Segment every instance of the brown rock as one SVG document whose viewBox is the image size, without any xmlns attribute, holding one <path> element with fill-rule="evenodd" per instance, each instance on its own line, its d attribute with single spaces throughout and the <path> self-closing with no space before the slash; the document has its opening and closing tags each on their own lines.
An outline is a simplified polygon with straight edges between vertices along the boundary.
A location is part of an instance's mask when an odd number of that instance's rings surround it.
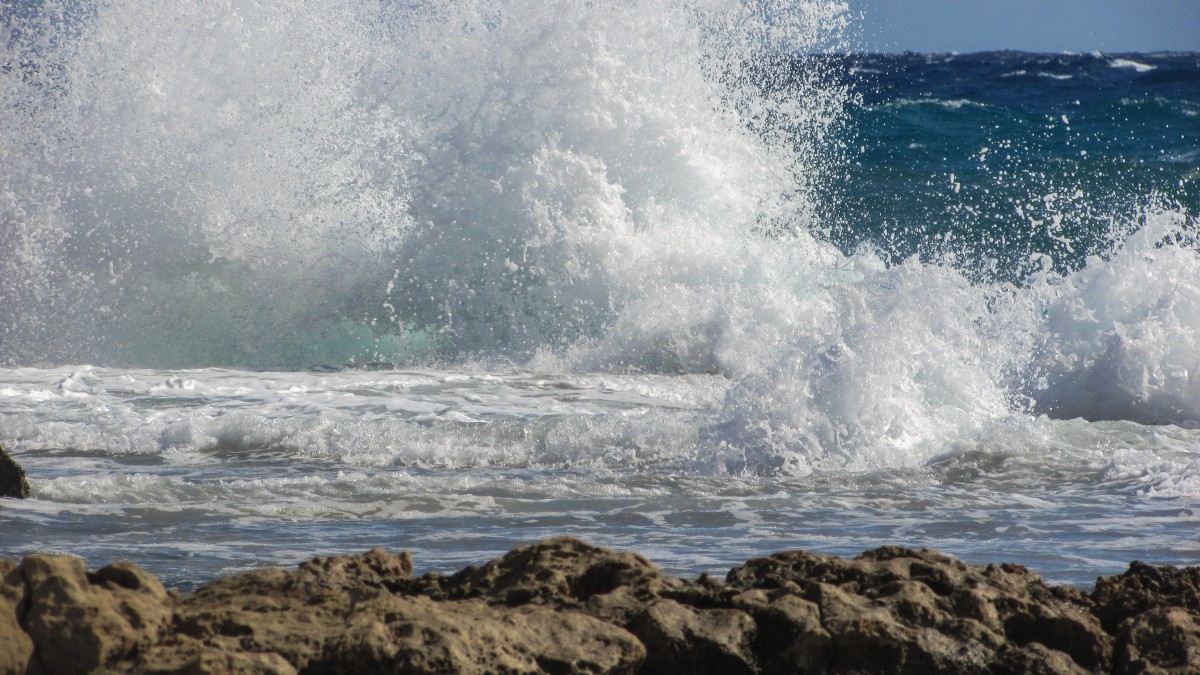
<svg viewBox="0 0 1200 675">
<path fill-rule="evenodd" d="M 516 549 L 479 567 L 471 566 L 451 576 L 429 574 L 402 585 L 397 591 L 412 595 L 423 595 L 440 600 L 480 598 L 493 605 L 518 606 L 529 604 L 581 611 L 604 621 L 624 626 L 662 596 L 677 592 L 686 593 L 691 586 L 682 580 L 663 575 L 657 566 L 639 555 L 596 547 L 572 537 L 556 537 Z"/>
<path fill-rule="evenodd" d="M 10 559 L 0 559 L 0 673 L 17 673 L 36 672 L 33 641 L 22 629 L 21 623 L 26 613 L 28 602 L 24 583 L 16 562 Z"/>
<path fill-rule="evenodd" d="M 834 657 L 830 664 L 831 672 L 958 673 L 984 672 L 992 654 L 1001 641 L 983 630 L 976 631 L 975 639 L 960 639 L 946 630 L 939 630 L 952 621 L 952 617 L 929 606 L 921 607 L 922 615 L 905 617 L 905 600 L 871 600 L 828 584 L 820 584 L 811 590 L 821 609 L 823 626 L 832 637 Z M 897 594 L 918 596 L 923 592 L 912 588 L 910 593 L 901 592 Z M 909 603 L 924 604 L 922 600 L 909 597 Z"/>
<path fill-rule="evenodd" d="M 29 605 L 22 624 L 35 645 L 37 658 L 47 671 L 53 673 L 88 673 L 109 666 L 134 652 L 155 642 L 170 616 L 170 599 L 157 579 L 129 563 L 116 563 L 91 574 L 87 572 L 81 559 L 69 556 L 34 555 L 23 559 L 19 569 L 28 590 Z"/>
<path fill-rule="evenodd" d="M 394 557 L 377 549 L 361 556 L 321 558 L 306 563 L 293 573 L 271 568 L 230 577 L 211 583 L 179 602 L 175 616 L 176 633 L 145 654 L 132 668 L 138 672 L 160 672 L 160 664 L 196 664 L 207 669 L 218 654 L 278 655 L 299 672 L 517 673 L 560 672 L 632 673 L 645 656 L 645 650 L 629 632 L 578 612 L 556 612 L 544 607 L 496 607 L 477 599 L 437 601 L 428 597 L 399 595 L 392 592 L 412 572 L 409 554 Z M 245 672 L 283 672 L 264 668 Z"/>
<path fill-rule="evenodd" d="M 187 632 L 170 638 L 144 655 L 130 670 L 137 672 L 218 672 L 228 667 L 218 659 L 230 653 L 243 662 L 242 672 L 282 673 L 291 668 L 309 673 L 421 673 L 564 672 L 633 673 L 645 652 L 629 633 L 582 614 L 558 614 L 542 608 L 497 609 L 477 600 L 436 602 L 426 598 L 395 597 L 358 603 L 351 614 L 316 605 L 307 608 L 294 606 L 276 614 L 258 615 L 255 609 L 245 606 L 199 617 L 186 612 Z M 183 664 L 176 669 L 164 670 L 164 664 Z"/>
<path fill-rule="evenodd" d="M 735 674 L 757 672 L 756 661 L 753 650 L 755 623 L 744 611 L 730 609 L 699 609 L 682 605 L 670 599 L 663 599 L 652 604 L 629 625 L 629 629 L 646 646 L 647 658 L 644 668 L 650 672 Z"/>
<path fill-rule="evenodd" d="M 1096 606 L 1096 612 L 1107 631 L 1116 632 L 1123 621 L 1150 609 L 1165 606 L 1181 607 L 1200 615 L 1200 567 L 1177 568 L 1172 566 L 1152 566 L 1134 560 L 1126 572 L 1118 576 L 1097 579 L 1091 598 Z"/>
<path fill-rule="evenodd" d="M 216 648 L 193 642 L 187 646 L 153 647 L 140 657 L 138 665 L 122 669 L 132 672 L 139 672 L 151 675 L 296 675 L 296 669 L 282 657 L 277 654 L 251 653 Z"/>
<path fill-rule="evenodd" d="M 756 648 L 760 667 L 764 673 L 824 673 L 832 656 L 832 638 L 822 625 L 820 609 L 816 604 L 788 591 L 767 592 L 756 589 L 734 595 L 730 600 L 733 606 L 744 610 L 754 618 L 756 625 Z"/>
<path fill-rule="evenodd" d="M 32 555 L 19 565 L 0 559 L 0 673 L 100 672 L 291 675 L 295 673 L 491 673 L 994 673 L 1200 673 L 1200 570 L 1134 565 L 1124 575 L 1100 580 L 1090 597 L 1070 588 L 1046 586 L 1038 576 L 1018 565 L 971 566 L 933 551 L 884 547 L 849 560 L 793 550 L 754 560 L 730 571 L 725 584 L 704 576 L 694 582 L 669 577 L 641 556 L 598 548 L 572 538 L 556 538 L 517 549 L 503 557 L 453 575 L 412 578 L 412 557 L 374 549 L 362 555 L 314 558 L 293 570 L 270 568 L 219 579 L 186 596 L 166 593 L 156 579 L 129 563 L 118 563 L 89 574 L 77 558 Z"/>
<path fill-rule="evenodd" d="M 1083 668 L 1062 652 L 1050 649 L 1037 642 L 1032 642 L 1024 646 L 1008 645 L 1000 652 L 999 657 L 992 667 L 993 675 L 1086 675 L 1092 672 Z"/>
<path fill-rule="evenodd" d="M 483 597 L 509 605 L 559 603 L 578 605 L 598 595 L 604 595 L 623 588 L 648 588 L 647 598 L 652 597 L 663 577 L 658 567 L 638 554 L 625 552 L 621 553 L 590 545 L 574 537 L 556 537 L 516 549 L 479 567 L 469 567 L 450 577 L 428 575 L 408 590 L 436 597 L 458 598 Z"/>
<path fill-rule="evenodd" d="M 1111 640 L 1088 610 L 1090 602 L 1078 592 L 1046 587 L 1038 576 L 1019 566 L 976 568 L 933 551 L 886 547 L 865 552 L 852 560 L 797 551 L 786 552 L 755 560 L 731 571 L 726 582 L 734 589 L 772 589 L 800 594 L 820 607 L 821 625 L 831 638 L 833 656 L 828 665 L 830 672 L 958 673 L 983 672 L 999 667 L 1000 660 L 1012 660 L 1012 649 L 1036 642 L 1065 654 L 1084 669 L 1106 668 L 1111 661 Z"/>
<path fill-rule="evenodd" d="M 1195 613 L 1180 607 L 1160 607 L 1143 612 L 1135 617 L 1128 619 L 1122 624 L 1119 635 L 1120 643 L 1115 671 L 1119 673 L 1174 674 L 1182 675 L 1200 673 L 1200 621 Z"/>
<path fill-rule="evenodd" d="M 3 447 L 0 447 L 0 497 L 28 498 L 31 493 L 23 468 L 4 451 Z"/>
<path fill-rule="evenodd" d="M 1200 619 L 1200 567 L 1180 568 L 1169 566 L 1157 567 L 1134 561 L 1125 573 L 1114 577 L 1098 579 L 1091 598 L 1095 605 L 1095 611 L 1106 630 L 1117 635 L 1115 671 L 1123 673 L 1200 673 L 1200 633 L 1196 630 Z"/>
<path fill-rule="evenodd" d="M 301 564 L 291 579 L 289 593 L 330 593 L 352 588 L 366 587 L 375 589 L 392 588 L 411 576 L 413 565 L 411 554 L 407 551 L 392 555 L 380 547 L 376 547 L 361 555 L 353 556 L 318 557 Z"/>
</svg>

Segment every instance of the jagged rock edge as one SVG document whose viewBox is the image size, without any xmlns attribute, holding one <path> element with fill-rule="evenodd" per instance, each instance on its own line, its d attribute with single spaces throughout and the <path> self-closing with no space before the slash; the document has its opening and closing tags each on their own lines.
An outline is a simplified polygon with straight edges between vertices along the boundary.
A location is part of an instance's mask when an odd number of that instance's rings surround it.
<svg viewBox="0 0 1200 675">
<path fill-rule="evenodd" d="M 469 605 L 483 626 L 490 621 L 545 620 L 544 611 L 558 612 L 568 630 L 602 631 L 601 622 L 615 629 L 599 641 L 604 647 L 620 643 L 604 664 L 575 653 L 572 661 L 529 651 L 529 672 L 547 669 L 596 672 L 636 672 L 647 660 L 664 663 L 662 653 L 648 654 L 646 645 L 628 630 L 635 618 L 666 599 L 681 606 L 689 617 L 705 616 L 705 612 L 733 610 L 752 620 L 742 639 L 752 652 L 737 669 L 747 672 L 784 672 L 788 666 L 764 654 L 764 622 L 773 604 L 788 596 L 815 606 L 819 626 L 830 636 L 821 670 L 833 673 L 860 670 L 840 644 L 835 620 L 814 589 L 826 584 L 852 596 L 874 615 L 888 615 L 887 599 L 923 586 L 936 602 L 955 598 L 957 586 L 942 594 L 913 576 L 887 581 L 905 566 L 942 564 L 956 570 L 969 587 L 985 577 L 997 578 L 992 590 L 1008 585 L 1015 594 L 1004 602 L 1018 608 L 1023 601 L 1046 601 L 1031 607 L 1037 624 L 1096 627 L 1094 651 L 1066 654 L 1035 639 L 1015 643 L 1005 634 L 983 663 L 956 661 L 954 655 L 919 655 L 927 661 L 897 662 L 891 672 L 927 672 L 931 664 L 943 672 L 1002 672 L 1048 652 L 1055 662 L 1042 664 L 1044 672 L 1192 672 L 1200 666 L 1200 568 L 1155 567 L 1134 562 L 1124 574 L 1098 580 L 1092 594 L 1045 585 L 1038 576 L 1018 565 L 970 566 L 931 550 L 876 549 L 849 560 L 798 551 L 782 552 L 732 569 L 722 584 L 706 576 L 693 582 L 666 575 L 642 556 L 594 547 L 574 538 L 555 538 L 516 549 L 505 556 L 448 576 L 432 574 L 411 578 L 411 556 L 395 555 L 391 571 L 380 548 L 357 556 L 316 557 L 290 572 L 274 568 L 217 579 L 186 595 L 127 587 L 97 572 L 86 572 L 86 588 L 103 595 L 138 593 L 161 604 L 166 616 L 153 636 L 136 638 L 129 648 L 106 655 L 99 668 L 136 672 L 172 672 L 203 667 L 205 654 L 223 648 L 218 629 L 190 643 L 179 636 L 188 612 L 219 611 L 222 607 L 189 607 L 205 590 L 237 578 L 251 585 L 272 578 L 299 582 L 306 573 L 313 587 L 303 603 L 317 602 L 317 586 L 330 580 L 316 573 L 350 573 L 326 599 L 357 594 L 367 603 L 395 598 L 425 598 L 421 605 L 462 612 Z M 35 606 L 34 588 L 26 570 L 26 560 L 1 568 L 20 572 L 20 597 L 0 595 L 0 604 L 30 640 L 30 618 L 46 608 Z M 0 654 L 0 672 L 68 672 L 46 664 L 36 640 L 32 658 L 25 665 L 7 659 L 15 654 Z M 165 671 L 147 658 L 173 645 L 198 650 L 197 658 Z M 284 672 L 278 652 L 242 651 L 256 672 Z M 946 638 L 936 624 L 904 623 L 901 616 L 894 629 L 918 641 L 923 630 Z M 811 577 L 779 582 L 771 574 L 787 575 L 787 560 L 794 571 L 811 564 Z M 754 590 L 767 599 L 761 607 L 734 606 L 734 600 Z M 1133 643 L 1148 636 L 1183 642 L 1162 648 Z M 486 672 L 487 662 L 459 661 L 456 672 Z M 409 663 L 411 672 L 435 672 L 440 662 Z M 348 642 L 350 648 L 390 650 L 386 636 L 376 645 Z M 1181 655 L 1182 663 L 1154 662 L 1165 653 Z M 322 667 L 335 667 L 338 656 L 321 653 Z M 123 573 L 153 577 L 125 563 Z M 687 672 L 705 672 L 705 664 L 692 661 Z M 878 586 L 863 586 L 873 573 L 884 581 Z M 673 654 L 696 648 L 696 644 L 677 644 Z M 986 623 L 949 614 L 953 621 L 974 621 L 988 631 Z M 603 588 L 618 580 L 607 592 L 590 592 L 597 582 Z M 288 662 L 291 669 L 303 671 L 307 663 Z M 232 664 L 239 656 L 230 652 L 222 663 Z M 627 634 L 642 650 L 621 642 Z M 411 658 L 388 651 L 383 658 Z M 684 631 L 684 642 L 698 638 Z M 1093 663 L 1079 664 L 1080 653 Z M 119 611 L 131 612 L 127 599 Z M 53 561 L 67 556 L 39 556 Z"/>
</svg>

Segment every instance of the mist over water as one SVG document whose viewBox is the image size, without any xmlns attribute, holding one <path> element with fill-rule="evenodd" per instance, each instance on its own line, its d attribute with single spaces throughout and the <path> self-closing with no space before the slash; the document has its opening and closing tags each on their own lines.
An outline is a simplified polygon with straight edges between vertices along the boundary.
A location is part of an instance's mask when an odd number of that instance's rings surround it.
<svg viewBox="0 0 1200 675">
<path fill-rule="evenodd" d="M 9 20 L 5 77 L 5 263 L 8 305 L 22 309 L 4 320 L 6 364 L 90 362 L 163 367 L 223 366 L 285 369 L 379 361 L 397 363 L 477 358 L 525 363 L 540 349 L 559 354 L 572 345 L 600 339 L 643 299 L 681 286 L 702 294 L 737 284 L 756 230 L 786 228 L 805 241 L 821 135 L 834 121 L 845 91 L 817 89 L 805 75 L 784 82 L 774 101 L 757 95 L 746 65 L 778 50 L 809 50 L 836 35 L 838 8 L 815 3 L 766 13 L 730 3 L 570 3 L 554 9 L 539 3 L 402 3 L 359 1 L 310 4 L 201 2 L 186 10 L 107 1 L 83 10 L 50 2 L 29 18 L 16 11 Z M 642 345 L 637 366 L 672 370 L 676 357 Z M 791 148 L 767 117 L 783 117 L 806 130 Z M 700 327 L 665 325 L 654 338 L 688 340 Z M 754 134 L 743 119 L 763 120 Z"/>
</svg>

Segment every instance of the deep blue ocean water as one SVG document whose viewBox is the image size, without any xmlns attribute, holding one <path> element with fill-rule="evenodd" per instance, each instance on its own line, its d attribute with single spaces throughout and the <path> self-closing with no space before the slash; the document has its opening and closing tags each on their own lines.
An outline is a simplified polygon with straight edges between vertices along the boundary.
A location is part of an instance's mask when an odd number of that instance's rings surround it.
<svg viewBox="0 0 1200 675">
<path fill-rule="evenodd" d="M 1200 565 L 1200 248 L 1200 54 L 816 54 L 845 28 L 835 2 L 768 18 L 735 3 L 447 3 L 417 6 L 368 0 L 178 8 L 115 0 L 84 9 L 64 2 L 0 4 L 0 441 L 28 470 L 35 498 L 0 503 L 0 556 L 72 551 L 94 565 L 129 558 L 183 589 L 230 571 L 376 547 L 413 550 L 418 570 L 454 570 L 538 538 L 563 533 L 642 552 L 677 574 L 720 573 L 748 557 L 795 546 L 846 555 L 884 544 L 931 546 L 973 562 L 1020 561 L 1054 581 L 1083 585 L 1132 561 Z"/>
<path fill-rule="evenodd" d="M 1200 64 L 1195 53 L 1121 54 L 1030 54 L 1013 51 L 970 54 L 914 54 L 841 56 L 846 80 L 860 98 L 849 106 L 847 172 L 830 187 L 836 197 L 833 238 L 846 248 L 869 242 L 896 259 L 918 252 L 931 259 L 947 253 L 966 257 L 965 265 L 984 277 L 1021 278 L 1033 256 L 1049 255 L 1059 270 L 1080 268 L 1088 254 L 1105 254 L 1142 209 L 1175 208 L 1194 215 L 1200 208 L 1197 166 L 1200 138 L 1197 117 L 1200 104 Z"/>
</svg>

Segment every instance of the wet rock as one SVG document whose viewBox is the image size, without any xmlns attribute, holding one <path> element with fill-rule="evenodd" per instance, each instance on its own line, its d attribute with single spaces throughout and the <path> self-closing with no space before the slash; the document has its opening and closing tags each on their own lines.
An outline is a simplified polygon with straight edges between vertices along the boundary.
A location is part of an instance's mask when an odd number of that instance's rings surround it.
<svg viewBox="0 0 1200 675">
<path fill-rule="evenodd" d="M 0 446 L 0 497 L 28 498 L 31 492 L 23 468 L 13 460 L 11 456 Z"/>
</svg>

